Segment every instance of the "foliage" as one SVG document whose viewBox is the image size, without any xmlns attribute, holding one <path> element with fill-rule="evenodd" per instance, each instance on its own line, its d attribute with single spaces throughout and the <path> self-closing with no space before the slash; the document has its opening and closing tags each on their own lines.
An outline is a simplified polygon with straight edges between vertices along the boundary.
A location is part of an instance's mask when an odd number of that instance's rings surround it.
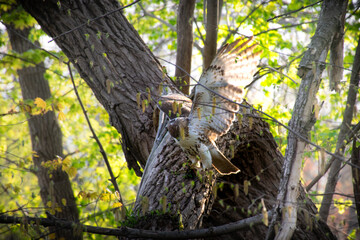
<svg viewBox="0 0 360 240">
<path fill-rule="evenodd" d="M 47 35 L 36 25 L 35 21 L 19 7 L 10 12 L 6 4 L 0 7 L 2 23 L 13 23 L 18 28 L 33 27 L 29 39 L 32 42 L 40 41 L 43 47 L 60 59 L 56 59 L 40 49 L 35 49 L 19 54 L 12 51 L 5 28 L 0 29 L 0 46 L 2 50 L 0 54 L 0 95 L 0 149 L 0 177 L 1 181 L 0 196 L 0 213 L 17 214 L 19 208 L 39 216 L 45 216 L 39 193 L 39 189 L 33 170 L 32 156 L 37 153 L 32 151 L 26 119 L 36 114 L 43 114 L 47 111 L 55 111 L 62 127 L 65 159 L 51 159 L 43 165 L 49 168 L 62 167 L 70 176 L 83 222 L 103 226 L 116 226 L 116 220 L 112 211 L 116 204 L 116 197 L 105 166 L 96 143 L 92 138 L 79 104 L 75 96 L 66 66 L 62 61 L 67 58 L 57 47 L 49 48 Z M 291 116 L 295 95 L 299 86 L 297 67 L 316 26 L 315 20 L 319 13 L 321 5 L 317 4 L 282 17 L 268 20 L 277 16 L 313 3 L 315 1 L 224 1 L 221 18 L 218 28 L 218 48 L 226 39 L 229 43 L 241 35 L 254 35 L 263 50 L 259 80 L 249 87 L 246 100 L 286 125 Z M 340 85 L 340 92 L 330 91 L 328 76 L 324 76 L 318 95 L 319 108 L 317 114 L 317 121 L 309 139 L 328 151 L 334 152 L 338 133 L 346 101 L 348 86 L 359 27 L 359 15 L 352 2 L 349 7 L 351 14 L 348 18 L 346 24 L 344 63 L 344 78 Z M 178 1 L 154 1 L 144 0 L 138 5 L 125 10 L 125 14 L 155 55 L 173 62 L 176 48 L 176 13 Z M 108 124 L 108 115 L 76 72 L 75 81 L 93 126 L 108 155 L 113 171 L 118 178 L 121 194 L 128 204 L 135 200 L 137 186 L 140 180 L 133 171 L 128 170 L 121 149 L 121 136 Z M 45 61 L 46 71 L 45 76 L 51 87 L 52 95 L 51 99 L 42 99 L 22 100 L 17 74 L 17 70 L 34 65 Z M 204 46 L 202 38 L 206 37 L 203 1 L 197 1 L 195 11 L 194 40 L 200 48 Z M 287 131 L 276 122 L 268 120 L 271 125 L 271 130 L 278 143 L 280 151 L 285 152 Z M 321 157 L 319 149 L 309 147 L 305 157 L 316 164 Z M 349 200 L 338 200 L 335 204 L 341 214 L 350 205 Z M 195 47 L 193 63 L 201 59 L 201 52 Z M 192 75 L 198 77 L 202 71 L 200 67 L 195 65 Z M 353 123 L 360 122 L 360 114 L 355 114 Z M 174 71 L 174 66 L 163 64 L 170 69 L 170 76 Z M 124 5 L 133 1 L 121 1 Z"/>
</svg>

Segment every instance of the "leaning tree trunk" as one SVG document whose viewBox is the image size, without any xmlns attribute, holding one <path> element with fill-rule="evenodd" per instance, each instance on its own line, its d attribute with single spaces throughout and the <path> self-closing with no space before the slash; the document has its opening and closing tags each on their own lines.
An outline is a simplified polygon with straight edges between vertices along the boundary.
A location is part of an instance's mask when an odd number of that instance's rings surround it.
<svg viewBox="0 0 360 240">
<path fill-rule="evenodd" d="M 35 171 L 40 188 L 40 195 L 44 206 L 48 206 L 49 201 L 53 209 L 48 211 L 58 218 L 70 220 L 75 222 L 79 222 L 79 216 L 74 195 L 68 175 L 60 168 L 54 170 L 50 170 L 41 164 L 55 159 L 59 156 L 63 157 L 62 138 L 62 133 L 55 114 L 53 111 L 49 111 L 42 115 L 33 115 L 26 113 L 28 116 L 28 122 L 32 146 L 32 150 L 37 153 L 33 157 L 36 171 Z M 34 67 L 28 67 L 18 70 L 19 80 L 22 94 L 24 100 L 33 100 L 38 97 L 45 100 L 51 97 L 49 85 L 47 81 L 44 77 L 45 71 L 45 67 L 43 62 Z M 22 30 L 16 29 L 12 26 L 7 26 L 8 33 L 13 50 L 19 53 L 22 53 L 35 48 L 27 39 L 31 28 L 26 28 Z M 55 233 L 57 239 L 82 239 L 82 234 L 73 232 L 72 230 L 60 230 L 55 227 L 51 227 L 49 231 Z M 57 210 L 59 207 L 61 211 Z"/>
<path fill-rule="evenodd" d="M 155 101 L 159 85 L 166 79 L 159 64 L 132 27 L 126 20 L 120 11 L 91 22 L 92 18 L 98 17 L 119 7 L 116 1 L 92 1 L 86 4 L 76 1 L 62 1 L 60 9 L 55 1 L 38 1 L 23 1 L 24 6 L 37 20 L 42 27 L 52 38 L 64 32 L 70 31 L 56 39 L 57 44 L 61 47 L 108 112 L 112 123 L 122 135 L 123 147 L 128 164 L 140 174 L 138 163 L 143 167 L 149 155 L 155 139 L 155 130 L 152 121 L 152 114 L 155 103 L 151 100 L 143 113 L 137 104 L 137 96 L 144 103 L 148 97 Z M 276 146 L 266 124 L 260 120 L 258 116 L 253 116 L 245 129 L 235 130 L 238 125 L 218 142 L 227 156 L 232 157 L 231 148 L 234 152 L 235 162 L 244 172 L 221 180 L 225 181 L 223 190 L 219 187 L 216 201 L 213 192 L 216 176 L 198 175 L 186 165 L 185 156 L 166 133 L 155 141 L 155 146 L 146 166 L 134 211 L 144 211 L 145 216 L 139 227 L 163 230 L 179 229 L 179 217 L 185 229 L 192 229 L 213 224 L 221 224 L 248 216 L 242 213 L 243 208 L 245 212 L 252 200 L 258 201 L 257 197 L 264 193 L 265 202 L 270 206 L 269 200 L 276 195 L 282 156 L 276 151 Z M 227 217 L 215 222 L 217 210 L 226 205 L 237 199 L 236 211 L 229 211 Z M 237 195 L 230 185 L 241 186 L 244 179 L 253 182 L 248 195 L 243 194 Z M 157 210 L 173 216 L 169 219 L 152 217 L 145 213 L 149 210 Z M 305 226 L 310 224 L 301 220 L 301 233 L 317 236 L 316 231 L 307 231 Z M 244 135 L 255 129 L 257 137 L 251 143 L 247 144 L 251 139 Z M 264 238 L 264 227 L 252 235 Z M 311 205 L 303 207 L 310 215 L 314 212 Z M 329 232 L 328 227 L 322 227 L 316 222 L 318 229 Z M 260 181 L 252 179 L 259 174 Z M 209 211 L 210 217 L 202 221 Z M 215 210 L 210 212 L 213 201 Z M 252 151 L 246 151 L 253 146 Z M 82 27 L 74 29 L 84 23 Z M 233 199 L 227 199 L 232 195 Z"/>
<path fill-rule="evenodd" d="M 117 1 L 90 1 L 86 3 L 79 1 L 61 1 L 61 7 L 57 6 L 58 1 L 54 0 L 47 1 L 38 0 L 34 1 L 21 1 L 25 9 L 34 17 L 49 36 L 56 37 L 70 30 L 70 32 L 55 39 L 56 43 L 64 52 L 94 93 L 97 98 L 109 114 L 110 122 L 122 135 L 122 149 L 124 153 L 129 167 L 134 169 L 136 173 L 140 176 L 152 147 L 155 135 L 155 131 L 152 120 L 154 108 L 160 85 L 167 77 L 163 72 L 161 66 L 139 36 L 135 29 L 128 22 L 120 10 L 94 21 L 88 21 L 120 7 Z M 147 105 L 144 113 L 142 107 L 138 107 L 138 97 L 141 105 Z M 148 92 L 152 99 L 148 100 Z M 83 24 L 82 28 L 77 27 Z"/>
</svg>

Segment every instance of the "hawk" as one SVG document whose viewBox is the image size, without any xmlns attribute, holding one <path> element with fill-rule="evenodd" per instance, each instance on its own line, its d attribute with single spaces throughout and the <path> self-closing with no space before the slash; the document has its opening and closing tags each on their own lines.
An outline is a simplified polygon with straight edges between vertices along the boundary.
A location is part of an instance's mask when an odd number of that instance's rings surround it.
<svg viewBox="0 0 360 240">
<path fill-rule="evenodd" d="M 188 116 L 181 116 L 171 119 L 167 127 L 170 134 L 176 140 L 192 162 L 194 164 L 202 163 L 202 169 L 209 169 L 212 165 L 222 175 L 234 174 L 241 171 L 227 159 L 219 150 L 215 143 L 218 137 L 227 133 L 235 118 L 235 114 L 240 109 L 237 103 L 241 103 L 244 93 L 244 88 L 251 82 L 256 71 L 261 52 L 256 50 L 257 44 L 250 38 L 240 38 L 234 42 L 226 45 L 220 49 L 211 64 L 203 73 L 192 91 L 193 101 L 190 112 Z"/>
</svg>

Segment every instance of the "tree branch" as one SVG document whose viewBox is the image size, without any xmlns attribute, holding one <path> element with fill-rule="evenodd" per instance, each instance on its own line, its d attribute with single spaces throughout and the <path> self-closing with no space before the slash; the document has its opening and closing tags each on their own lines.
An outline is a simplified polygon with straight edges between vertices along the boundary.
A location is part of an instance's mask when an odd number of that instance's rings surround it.
<svg viewBox="0 0 360 240">
<path fill-rule="evenodd" d="M 181 230 L 173 231 L 156 231 L 137 229 L 127 227 L 113 228 L 96 227 L 88 225 L 84 225 L 74 222 L 55 218 L 51 219 L 47 218 L 25 217 L 6 216 L 8 215 L 0 214 L 0 223 L 7 224 L 37 224 L 46 227 L 53 226 L 66 229 L 73 229 L 75 225 L 81 227 L 82 231 L 85 232 L 103 235 L 120 236 L 131 238 L 147 238 L 170 239 L 184 239 L 208 237 L 218 236 L 249 228 L 263 223 L 263 214 L 261 214 L 238 221 L 220 226 L 207 228 L 207 229 L 192 230 L 180 231 Z M 268 217 L 272 216 L 272 211 L 268 211 Z"/>
<path fill-rule="evenodd" d="M 104 161 L 107 167 L 108 171 L 110 175 L 110 179 L 109 179 L 113 185 L 115 190 L 118 194 L 119 195 L 118 200 L 122 205 L 122 209 L 126 207 L 125 206 L 115 177 L 112 171 L 112 169 L 108 160 L 107 155 L 105 151 L 92 126 L 88 117 L 85 109 L 82 102 L 77 90 L 74 79 L 72 74 L 72 70 L 69 62 L 65 64 L 67 64 L 70 76 L 73 86 L 76 95 L 83 112 L 90 130 L 92 133 L 93 137 L 98 145 L 100 149 L 100 153 L 102 154 Z"/>
<path fill-rule="evenodd" d="M 285 14 L 281 14 L 271 18 L 267 19 L 268 22 L 278 18 L 282 17 L 298 12 L 302 10 L 313 6 L 318 4 L 319 3 L 323 1 L 324 0 L 320 0 L 320 1 L 314 3 L 306 6 L 303 6 L 298 9 L 284 13 Z"/>
</svg>

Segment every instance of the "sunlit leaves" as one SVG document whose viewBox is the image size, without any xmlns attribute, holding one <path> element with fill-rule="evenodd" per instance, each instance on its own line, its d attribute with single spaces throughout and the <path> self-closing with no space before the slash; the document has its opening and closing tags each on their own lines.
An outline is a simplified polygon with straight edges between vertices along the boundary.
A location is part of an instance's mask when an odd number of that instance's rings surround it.
<svg viewBox="0 0 360 240">
<path fill-rule="evenodd" d="M 353 203 L 351 200 L 344 200 L 341 198 L 339 199 L 335 199 L 334 201 L 334 205 L 338 210 L 339 214 L 343 214 L 345 212 L 346 208 L 351 207 Z"/>
</svg>

